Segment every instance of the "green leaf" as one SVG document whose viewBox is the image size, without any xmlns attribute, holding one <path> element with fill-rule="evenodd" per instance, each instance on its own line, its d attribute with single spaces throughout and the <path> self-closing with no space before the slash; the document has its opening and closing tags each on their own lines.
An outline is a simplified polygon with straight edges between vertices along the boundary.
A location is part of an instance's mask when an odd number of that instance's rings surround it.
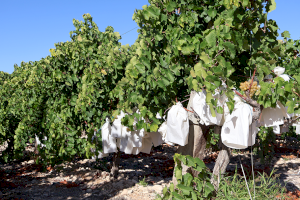
<svg viewBox="0 0 300 200">
<path fill-rule="evenodd" d="M 141 57 L 141 60 L 144 65 L 149 69 L 150 69 L 150 61 L 145 57 Z"/>
<path fill-rule="evenodd" d="M 180 200 L 185 199 L 179 195 L 175 190 L 173 193 L 172 191 L 172 194 L 175 200 Z M 173 199 L 173 198 L 172 197 L 172 199 Z"/>
<path fill-rule="evenodd" d="M 152 7 L 148 7 L 147 11 L 149 12 L 151 16 L 155 18 L 155 19 L 159 17 L 160 13 L 160 9 L 156 8 L 158 7 L 150 6 Z"/>
<path fill-rule="evenodd" d="M 156 36 L 155 34 L 155 40 L 159 41 L 163 39 L 163 36 L 161 34 L 157 34 Z"/>
<path fill-rule="evenodd" d="M 166 185 L 163 190 L 163 195 L 165 195 L 168 191 L 168 189 Z"/>
<path fill-rule="evenodd" d="M 213 191 L 214 191 L 214 187 L 210 182 L 206 182 L 204 192 L 204 196 L 207 197 L 208 197 L 209 194 Z"/>
<path fill-rule="evenodd" d="M 196 91 L 198 91 L 198 81 L 195 79 L 193 79 L 192 82 L 192 88 Z"/>
<path fill-rule="evenodd" d="M 140 64 L 136 64 L 135 66 L 136 68 L 139 72 L 140 73 L 142 74 L 145 73 L 145 66 L 139 63 Z"/>
<path fill-rule="evenodd" d="M 193 169 L 199 172 L 203 172 L 201 171 L 206 168 L 206 167 L 203 161 L 198 158 L 194 158 L 196 159 L 194 160 L 196 164 L 196 167 L 192 167 L 195 168 Z"/>
<path fill-rule="evenodd" d="M 166 75 L 170 82 L 174 82 L 175 79 L 174 76 L 170 70 L 167 70 L 166 73 Z"/>
<path fill-rule="evenodd" d="M 295 103 L 294 101 L 289 101 L 285 104 L 288 106 L 287 112 L 290 114 L 294 113 Z"/>
<path fill-rule="evenodd" d="M 76 106 L 77 96 L 73 95 L 71 98 L 70 105 L 72 106 Z"/>
<path fill-rule="evenodd" d="M 150 12 L 146 11 L 148 10 L 143 10 L 143 12 L 142 12 L 146 20 L 149 20 L 150 14 L 151 16 Z"/>
<path fill-rule="evenodd" d="M 192 188 L 181 184 L 178 184 L 177 187 L 179 189 L 183 192 L 183 194 L 188 196 L 188 194 L 189 196 L 192 191 Z"/>
<path fill-rule="evenodd" d="M 202 64 L 203 63 L 199 62 L 194 66 L 194 68 L 196 75 L 205 79 L 207 76 L 207 74 L 205 70 L 203 69 Z"/>
<path fill-rule="evenodd" d="M 154 123 L 153 122 L 150 126 L 150 131 L 152 132 L 156 132 L 158 128 L 158 125 Z"/>
<path fill-rule="evenodd" d="M 186 155 L 187 162 L 187 166 L 188 166 L 190 167 L 195 166 L 194 159 L 192 156 L 188 155 Z"/>
<path fill-rule="evenodd" d="M 276 4 L 275 0 L 269 0 L 267 6 L 266 7 L 266 11 L 269 12 L 270 12 L 276 9 Z"/>
<path fill-rule="evenodd" d="M 217 108 L 217 113 L 222 114 L 223 114 L 223 108 L 219 106 Z"/>
<path fill-rule="evenodd" d="M 176 167 L 175 167 L 174 171 L 175 169 L 175 176 L 178 182 L 180 183 L 182 180 L 182 173 L 181 168 L 180 170 L 178 166 Z"/>
<path fill-rule="evenodd" d="M 164 85 L 167 86 L 170 84 L 169 80 L 167 78 L 163 77 L 161 79 Z"/>
<path fill-rule="evenodd" d="M 209 104 L 210 110 L 212 117 L 216 117 L 216 115 L 214 107 L 212 104 Z"/>
<path fill-rule="evenodd" d="M 181 50 L 184 55 L 189 55 L 194 49 L 194 45 L 190 45 L 182 47 L 182 50 Z"/>
<path fill-rule="evenodd" d="M 292 92 L 293 83 L 291 83 L 287 82 L 284 87 L 285 91 L 290 92 Z"/>
<path fill-rule="evenodd" d="M 185 186 L 190 186 L 192 184 L 193 178 L 193 176 L 189 173 L 185 173 L 187 174 L 183 175 L 183 181 Z"/>
<path fill-rule="evenodd" d="M 207 13 L 208 13 L 208 15 L 212 18 L 214 18 L 216 16 L 217 12 L 217 10 L 213 8 L 210 8 Z"/>
<path fill-rule="evenodd" d="M 300 83 L 300 75 L 294 75 L 293 78 L 295 78 L 299 85 Z"/>
<path fill-rule="evenodd" d="M 230 101 L 225 103 L 227 104 L 227 105 L 230 112 L 231 114 L 234 108 L 234 103 Z"/>
<path fill-rule="evenodd" d="M 169 3 L 166 8 L 167 8 L 168 12 L 171 12 L 175 10 L 173 9 L 175 9 L 177 4 L 175 3 L 177 2 L 173 2 L 173 1 Z"/>
<path fill-rule="evenodd" d="M 226 70 L 227 74 L 226 72 L 226 77 L 230 77 L 230 76 L 235 70 L 231 64 L 229 63 L 231 62 L 226 62 L 225 66 Z"/>
<path fill-rule="evenodd" d="M 236 54 L 235 45 L 233 43 L 229 42 L 224 42 L 223 44 L 226 48 L 227 51 L 228 49 L 231 58 L 234 59 Z"/>
<path fill-rule="evenodd" d="M 174 185 L 175 184 L 171 183 L 169 188 L 171 192 L 174 192 Z"/>
<path fill-rule="evenodd" d="M 290 33 L 287 31 L 285 31 L 281 33 L 281 36 L 286 38 L 290 38 Z"/>
<path fill-rule="evenodd" d="M 215 47 L 216 45 L 216 34 L 215 30 L 212 30 L 205 38 L 207 42 L 207 44 L 211 47 Z"/>
<path fill-rule="evenodd" d="M 247 7 L 249 3 L 249 0 L 243 0 L 242 5 L 243 7 Z"/>
<path fill-rule="evenodd" d="M 202 52 L 200 56 L 200 59 L 204 61 L 205 64 L 209 64 L 210 62 L 209 58 L 206 54 L 205 52 Z"/>
</svg>

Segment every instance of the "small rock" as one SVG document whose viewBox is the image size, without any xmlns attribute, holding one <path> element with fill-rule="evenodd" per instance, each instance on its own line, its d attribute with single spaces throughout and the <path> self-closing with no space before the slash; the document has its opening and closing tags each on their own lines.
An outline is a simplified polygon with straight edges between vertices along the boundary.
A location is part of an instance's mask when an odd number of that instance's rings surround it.
<svg viewBox="0 0 300 200">
<path fill-rule="evenodd" d="M 49 192 L 45 192 L 44 191 L 43 196 L 48 197 L 49 196 Z"/>
<path fill-rule="evenodd" d="M 150 193 L 152 192 L 161 193 L 163 189 L 164 188 L 160 185 L 155 185 L 153 186 L 148 186 L 148 192 Z"/>
<path fill-rule="evenodd" d="M 134 179 L 133 179 L 130 181 L 134 183 L 134 184 L 138 183 L 138 181 Z"/>
<path fill-rule="evenodd" d="M 134 176 L 133 179 L 134 180 L 138 182 L 138 177 L 136 176 Z"/>
<path fill-rule="evenodd" d="M 89 188 L 88 190 L 87 188 L 87 193 L 91 193 L 92 191 L 93 190 Z"/>
<path fill-rule="evenodd" d="M 133 193 L 133 190 L 128 190 L 127 194 L 128 192 L 128 194 Z"/>
<path fill-rule="evenodd" d="M 93 177 L 92 176 L 88 176 L 84 178 L 86 179 L 85 180 L 89 181 L 93 179 Z"/>
</svg>

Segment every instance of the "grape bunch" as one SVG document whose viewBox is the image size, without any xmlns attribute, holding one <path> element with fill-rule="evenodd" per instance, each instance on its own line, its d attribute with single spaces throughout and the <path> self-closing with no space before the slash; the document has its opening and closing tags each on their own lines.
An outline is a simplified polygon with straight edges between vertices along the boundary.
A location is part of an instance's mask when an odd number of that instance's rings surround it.
<svg viewBox="0 0 300 200">
<path fill-rule="evenodd" d="M 256 81 L 255 80 L 252 84 L 250 93 L 250 97 L 252 97 L 255 93 L 255 95 L 259 95 L 260 91 L 260 87 L 258 86 Z M 251 80 L 247 81 L 246 81 L 242 83 L 240 83 L 240 88 L 242 91 L 246 91 L 249 90 L 251 82 Z M 245 97 L 245 94 L 244 95 Z"/>
</svg>

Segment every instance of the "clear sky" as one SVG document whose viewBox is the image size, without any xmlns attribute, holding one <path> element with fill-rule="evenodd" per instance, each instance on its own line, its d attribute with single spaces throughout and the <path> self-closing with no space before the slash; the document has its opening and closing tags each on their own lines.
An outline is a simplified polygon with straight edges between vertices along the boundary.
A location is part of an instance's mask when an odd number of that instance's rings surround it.
<svg viewBox="0 0 300 200">
<path fill-rule="evenodd" d="M 54 48 L 54 44 L 60 42 L 70 41 L 69 32 L 75 29 L 72 23 L 73 18 L 82 21 L 82 15 L 89 12 L 100 31 L 105 31 L 106 26 L 111 26 L 118 32 L 123 35 L 120 42 L 124 45 L 127 44 L 132 45 L 137 37 L 137 29 L 129 31 L 138 25 L 131 19 L 135 9 L 142 9 L 142 5 L 149 4 L 147 0 L 89 0 L 85 1 L 73 0 L 74 1 L 66 0 L 62 1 L 54 0 L 50 1 L 34 0 L 20 1 L 22 0 L 6 1 L 0 1 L 0 18 L 2 19 L 0 31 L 1 48 L 0 49 L 0 71 L 12 73 L 14 69 L 14 64 L 20 65 L 21 61 L 37 61 L 45 57 L 50 54 L 49 49 Z M 292 39 L 300 39 L 300 30 L 299 17 L 300 0 L 276 0 L 277 5 L 277 9 L 268 14 L 268 18 L 276 20 L 280 28 L 279 33 L 288 30 L 291 34 Z"/>
</svg>

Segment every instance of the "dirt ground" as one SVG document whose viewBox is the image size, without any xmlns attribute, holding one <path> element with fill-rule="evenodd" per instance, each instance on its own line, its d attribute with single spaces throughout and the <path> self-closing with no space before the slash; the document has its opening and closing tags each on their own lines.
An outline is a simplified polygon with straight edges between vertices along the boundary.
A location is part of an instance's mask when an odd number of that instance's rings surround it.
<svg viewBox="0 0 300 200">
<path fill-rule="evenodd" d="M 123 153 L 121 157 L 120 172 L 118 178 L 114 179 L 109 173 L 110 165 L 112 161 L 112 155 L 100 161 L 102 162 L 89 159 L 80 159 L 63 164 L 58 165 L 53 168 L 49 167 L 42 173 L 40 165 L 35 164 L 34 160 L 29 158 L 21 162 L 14 162 L 7 164 L 0 164 L 0 199 L 51 199 L 131 199 L 144 200 L 155 199 L 157 194 L 161 194 L 162 189 L 171 183 L 174 165 L 173 156 L 178 147 L 165 144 L 152 149 L 150 154 L 127 155 Z M 276 144 L 275 155 L 269 165 L 261 165 L 258 157 L 254 156 L 255 173 L 262 172 L 269 173 L 273 168 L 277 170 L 276 173 L 280 175 L 278 181 L 288 190 L 288 194 L 295 199 L 299 199 L 300 177 L 300 158 L 298 148 L 299 142 L 292 139 L 290 140 L 280 141 Z M 233 174 L 237 166 L 238 173 L 242 174 L 239 163 L 238 157 L 240 157 L 245 170 L 251 172 L 251 161 L 249 151 L 244 151 L 240 154 L 233 153 L 230 162 L 226 170 L 228 174 Z M 212 171 L 218 152 L 208 153 L 204 161 Z M 32 146 L 28 146 L 28 152 L 33 151 Z M 141 183 L 145 183 L 144 187 Z"/>
</svg>

